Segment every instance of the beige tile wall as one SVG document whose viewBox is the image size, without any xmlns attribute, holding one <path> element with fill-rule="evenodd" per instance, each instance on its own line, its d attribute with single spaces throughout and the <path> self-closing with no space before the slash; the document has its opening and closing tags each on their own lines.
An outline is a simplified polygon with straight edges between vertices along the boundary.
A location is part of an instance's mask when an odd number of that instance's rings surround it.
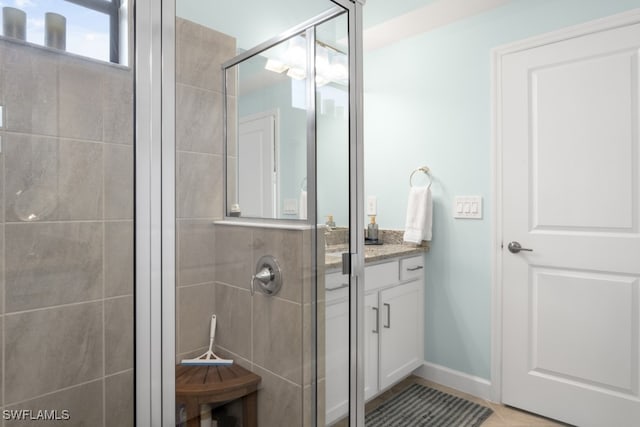
<svg viewBox="0 0 640 427">
<path fill-rule="evenodd" d="M 3 146 L 0 155 L 0 347 L 2 355 L 0 405 L 1 409 L 69 409 L 73 425 L 133 426 L 133 72 L 129 69 L 0 38 L 0 105 L 4 106 L 4 126 L 0 131 Z M 32 425 L 26 422 L 6 421 L 3 425 Z M 37 421 L 33 425 L 48 425 L 52 423 Z"/>
<path fill-rule="evenodd" d="M 313 403 L 310 391 L 311 376 L 311 321 L 310 290 L 314 285 L 311 266 L 311 229 L 306 231 L 240 227 L 233 225 L 216 225 L 214 237 L 216 242 L 215 263 L 215 297 L 214 306 L 219 318 L 219 329 L 216 339 L 220 350 L 262 377 L 262 386 L 259 395 L 259 420 L 261 426 L 276 427 L 287 425 L 310 425 L 309 410 Z M 251 297 L 249 286 L 251 276 L 259 259 L 262 255 L 272 255 L 278 260 L 283 276 L 283 285 L 277 296 L 268 296 L 258 291 Z"/>
<path fill-rule="evenodd" d="M 176 155 L 177 277 L 177 319 L 176 348 L 178 360 L 203 351 L 209 340 L 209 319 L 214 310 L 215 289 L 214 264 L 215 243 L 213 222 L 222 218 L 222 196 L 223 192 L 222 165 L 223 142 L 222 133 L 222 106 L 223 92 L 220 66 L 223 59 L 235 56 L 235 39 L 181 18 L 176 19 Z"/>
<path fill-rule="evenodd" d="M 311 313 L 309 291 L 312 285 L 310 231 L 268 229 L 237 226 L 213 225 L 214 221 L 223 219 L 222 138 L 222 113 L 223 103 L 221 63 L 235 56 L 235 40 L 228 36 L 178 17 L 176 36 L 176 67 L 177 221 L 177 360 L 203 353 L 208 344 L 209 318 L 213 312 L 217 315 L 216 343 L 218 352 L 232 358 L 239 364 L 259 374 L 263 379 L 258 399 L 259 420 L 261 427 L 275 427 L 303 425 L 309 425 L 311 401 L 310 384 Z M 258 259 L 265 254 L 276 256 L 283 270 L 284 286 L 276 297 L 268 297 L 261 293 L 250 294 L 250 279 Z M 227 100 L 232 107 L 236 105 L 235 95 Z"/>
</svg>

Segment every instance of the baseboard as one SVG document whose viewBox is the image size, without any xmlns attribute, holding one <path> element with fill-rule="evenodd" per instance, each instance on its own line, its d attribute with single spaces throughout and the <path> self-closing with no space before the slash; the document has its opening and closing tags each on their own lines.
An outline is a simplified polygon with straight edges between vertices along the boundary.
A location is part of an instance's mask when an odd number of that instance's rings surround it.
<svg viewBox="0 0 640 427">
<path fill-rule="evenodd" d="M 480 398 L 491 401 L 493 391 L 491 382 L 483 378 L 477 377 L 439 365 L 424 361 L 422 366 L 418 367 L 413 373 L 418 376 L 425 379 L 436 383 Z"/>
</svg>

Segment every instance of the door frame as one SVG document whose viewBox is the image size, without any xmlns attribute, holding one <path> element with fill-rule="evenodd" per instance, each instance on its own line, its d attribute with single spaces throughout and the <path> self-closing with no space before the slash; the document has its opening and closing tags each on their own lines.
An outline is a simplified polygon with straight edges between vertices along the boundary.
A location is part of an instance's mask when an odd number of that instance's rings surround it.
<svg viewBox="0 0 640 427">
<path fill-rule="evenodd" d="M 501 133 L 502 119 L 501 86 L 502 72 L 501 65 L 503 57 L 522 51 L 612 29 L 640 23 L 640 8 L 639 8 L 572 26 L 497 47 L 492 50 L 492 158 L 494 162 L 492 170 L 492 183 L 494 198 L 493 206 L 494 210 L 492 241 L 492 292 L 491 299 L 492 303 L 491 316 L 492 327 L 491 336 L 491 399 L 496 402 L 502 402 L 503 320 L 503 303 L 502 299 L 503 287 L 502 269 L 503 265 L 503 219 L 502 215 L 503 203 L 502 185 L 503 173 L 503 163 L 502 150 L 505 143 Z"/>
</svg>

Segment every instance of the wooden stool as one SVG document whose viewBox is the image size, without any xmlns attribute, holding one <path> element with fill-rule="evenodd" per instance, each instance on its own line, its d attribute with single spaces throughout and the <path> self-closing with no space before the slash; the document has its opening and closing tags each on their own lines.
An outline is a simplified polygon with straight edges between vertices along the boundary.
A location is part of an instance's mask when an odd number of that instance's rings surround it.
<svg viewBox="0 0 640 427">
<path fill-rule="evenodd" d="M 186 410 L 188 427 L 200 427 L 200 405 L 212 403 L 222 403 L 242 398 L 243 412 L 243 427 L 257 427 L 257 386 L 261 381 L 261 377 L 240 366 L 235 364 L 226 366 L 188 366 L 180 365 L 176 366 L 176 404 L 184 404 Z"/>
</svg>

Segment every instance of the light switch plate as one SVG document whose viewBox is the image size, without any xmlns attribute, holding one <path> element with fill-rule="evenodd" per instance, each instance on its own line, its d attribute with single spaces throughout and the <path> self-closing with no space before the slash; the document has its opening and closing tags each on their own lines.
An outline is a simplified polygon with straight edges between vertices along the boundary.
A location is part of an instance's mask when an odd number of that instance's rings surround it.
<svg viewBox="0 0 640 427">
<path fill-rule="evenodd" d="M 367 215 L 369 216 L 373 215 L 377 215 L 377 197 L 375 196 L 368 196 L 367 201 Z"/>
<path fill-rule="evenodd" d="M 457 196 L 454 201 L 453 210 L 454 218 L 465 219 L 482 219 L 482 214 L 483 210 L 482 205 L 482 196 Z"/>
<path fill-rule="evenodd" d="M 293 215 L 298 213 L 298 200 L 296 199 L 284 199 L 283 206 L 283 213 L 285 214 L 289 214 Z"/>
</svg>

